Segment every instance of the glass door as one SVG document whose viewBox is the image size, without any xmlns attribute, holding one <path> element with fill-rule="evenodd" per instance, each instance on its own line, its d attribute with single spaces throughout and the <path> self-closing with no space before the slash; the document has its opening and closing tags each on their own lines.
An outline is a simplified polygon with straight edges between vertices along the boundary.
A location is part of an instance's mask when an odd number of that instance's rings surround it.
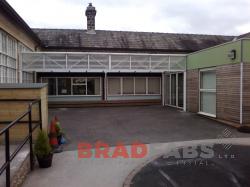
<svg viewBox="0 0 250 187">
<path fill-rule="evenodd" d="M 200 113 L 204 114 L 209 116 L 216 117 L 216 73 L 214 69 L 210 69 L 206 70 L 206 69 L 200 71 Z"/>
<path fill-rule="evenodd" d="M 183 88 L 184 84 L 184 74 L 182 73 L 178 73 L 178 91 L 177 89 L 178 95 L 178 102 L 177 100 L 178 105 L 176 106 L 183 108 L 183 103 L 184 105 L 183 101 L 184 91 L 184 86 Z"/>
<path fill-rule="evenodd" d="M 173 106 L 183 108 L 184 103 L 183 99 L 184 93 L 184 74 L 182 73 L 174 73 L 170 74 L 170 105 Z"/>
<path fill-rule="evenodd" d="M 176 82 L 177 84 L 176 79 L 177 78 L 176 74 L 171 74 L 170 77 L 170 83 L 171 87 L 170 91 L 171 89 L 170 96 L 170 105 L 176 106 L 177 102 L 176 101 L 176 90 L 177 92 L 176 85 L 177 85 Z"/>
</svg>

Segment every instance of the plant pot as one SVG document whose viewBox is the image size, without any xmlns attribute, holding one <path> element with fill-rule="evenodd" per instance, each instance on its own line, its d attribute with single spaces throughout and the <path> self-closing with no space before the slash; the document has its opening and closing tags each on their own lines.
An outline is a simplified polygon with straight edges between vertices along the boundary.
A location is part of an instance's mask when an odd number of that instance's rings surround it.
<svg viewBox="0 0 250 187">
<path fill-rule="evenodd" d="M 48 168 L 52 166 L 53 153 L 52 155 L 52 153 L 48 155 L 43 157 L 38 157 L 37 155 L 37 158 L 39 165 L 40 168 Z"/>
</svg>

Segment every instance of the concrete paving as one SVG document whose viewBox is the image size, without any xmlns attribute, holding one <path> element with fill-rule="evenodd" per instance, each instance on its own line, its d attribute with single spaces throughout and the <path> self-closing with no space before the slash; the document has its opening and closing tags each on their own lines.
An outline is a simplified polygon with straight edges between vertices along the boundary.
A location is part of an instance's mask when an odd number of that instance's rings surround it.
<svg viewBox="0 0 250 187">
<path fill-rule="evenodd" d="M 194 145 L 198 144 L 217 143 L 231 144 L 250 145 L 250 138 L 235 138 L 233 139 L 227 139 L 205 140 L 193 141 L 179 142 L 167 143 L 149 144 L 148 146 L 149 152 L 145 158 L 137 159 L 126 159 L 122 158 L 112 159 L 97 159 L 93 158 L 89 159 L 78 159 L 77 155 L 77 151 L 68 151 L 58 154 L 54 155 L 53 165 L 51 168 L 45 169 L 37 169 L 29 175 L 23 186 L 26 187 L 44 187 L 42 186 L 51 187 L 66 187 L 70 186 L 75 187 L 122 187 L 125 180 L 128 175 L 137 167 L 141 165 L 146 162 L 148 162 L 157 156 L 167 153 L 174 148 L 182 146 Z"/>
<path fill-rule="evenodd" d="M 189 154 L 186 154 L 187 147 L 175 149 L 178 151 L 175 157 L 172 151 L 169 155 L 163 155 L 154 160 L 141 168 L 141 170 L 134 175 L 131 180 L 126 181 L 127 186 L 123 187 L 160 187 L 164 186 L 173 187 L 191 187 L 195 186 L 210 187 L 245 187 L 250 186 L 250 146 L 236 145 L 230 145 L 217 144 L 209 146 L 210 152 L 205 152 L 206 154 L 202 150 L 201 146 L 197 146 L 195 150 L 200 154 L 195 155 L 194 149 L 188 148 Z M 183 156 L 179 158 L 179 152 Z"/>
<path fill-rule="evenodd" d="M 57 115 L 66 134 L 70 141 L 70 142 L 65 148 L 65 150 L 76 150 L 78 142 L 87 142 L 94 143 L 99 140 L 103 141 L 114 147 L 118 141 L 122 141 L 124 144 L 129 145 L 134 141 L 138 141 L 149 144 L 153 143 L 195 140 L 208 139 L 240 137 L 250 137 L 250 134 L 240 133 L 235 129 L 212 120 L 193 114 L 180 111 L 169 107 L 153 106 L 144 106 L 142 107 L 107 107 L 87 108 L 53 109 L 49 110 L 50 120 L 53 116 Z"/>
<path fill-rule="evenodd" d="M 209 119 L 193 114 L 182 112 L 172 108 L 157 106 L 145 107 L 110 107 L 63 109 L 53 109 L 49 110 L 50 120 L 53 116 L 57 115 L 66 134 L 70 142 L 65 148 L 65 152 L 54 155 L 53 167 L 48 169 L 37 169 L 29 175 L 23 187 L 43 186 L 56 187 L 69 186 L 80 187 L 84 186 L 99 187 L 121 187 L 129 173 L 142 164 L 155 157 L 167 152 L 173 147 L 208 142 L 229 142 L 250 144 L 249 134 L 240 133 L 235 129 Z M 149 151 L 146 157 L 140 159 L 124 158 L 109 159 L 100 158 L 78 159 L 76 148 L 79 142 L 88 142 L 92 144 L 100 140 L 107 143 L 111 146 L 115 146 L 118 142 L 122 142 L 126 145 L 130 145 L 135 141 L 139 141 L 143 143 L 147 143 Z M 240 139 L 230 139 L 233 137 L 245 137 Z M 221 138 L 229 138 L 222 141 Z M 115 147 L 111 148 L 112 153 Z M 197 141 L 188 141 L 190 140 L 199 140 Z"/>
</svg>

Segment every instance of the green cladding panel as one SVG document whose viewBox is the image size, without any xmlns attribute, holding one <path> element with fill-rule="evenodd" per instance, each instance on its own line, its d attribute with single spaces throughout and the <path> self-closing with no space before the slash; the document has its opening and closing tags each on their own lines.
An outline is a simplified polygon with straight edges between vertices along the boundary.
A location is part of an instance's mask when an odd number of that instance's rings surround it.
<svg viewBox="0 0 250 187">
<path fill-rule="evenodd" d="M 250 40 L 248 39 L 244 39 L 243 42 L 243 62 L 245 62 L 250 63 Z"/>
<path fill-rule="evenodd" d="M 241 41 L 234 41 L 236 42 L 227 43 L 200 51 L 191 54 L 187 56 L 187 69 L 195 69 L 212 67 L 227 64 L 235 63 L 239 63 L 241 60 Z M 232 60 L 228 57 L 228 53 L 233 49 L 236 50 L 236 59 Z M 250 53 L 249 56 L 250 58 Z"/>
</svg>

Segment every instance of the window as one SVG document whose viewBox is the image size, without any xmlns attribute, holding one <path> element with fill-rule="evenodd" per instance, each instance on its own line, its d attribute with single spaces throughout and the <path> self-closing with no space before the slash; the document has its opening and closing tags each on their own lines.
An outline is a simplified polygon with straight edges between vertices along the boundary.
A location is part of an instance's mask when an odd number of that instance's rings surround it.
<svg viewBox="0 0 250 187">
<path fill-rule="evenodd" d="M 131 95 L 132 94 L 133 96 L 134 92 L 134 78 L 132 77 L 127 77 L 125 78 L 124 76 L 123 81 L 123 94 Z"/>
<path fill-rule="evenodd" d="M 86 85 L 86 78 L 73 78 L 73 84 L 77 84 L 76 85 L 78 84 L 82 85 Z"/>
<path fill-rule="evenodd" d="M 87 95 L 101 95 L 100 82 L 100 78 L 87 78 Z"/>
<path fill-rule="evenodd" d="M 42 82 L 45 83 L 49 84 L 48 85 L 48 95 L 57 95 L 56 90 L 56 86 L 57 86 L 56 82 L 56 78 L 42 78 Z"/>
<path fill-rule="evenodd" d="M 58 95 L 71 95 L 71 79 L 69 78 L 58 78 Z"/>
<path fill-rule="evenodd" d="M 22 74 L 22 82 L 25 83 L 33 83 L 34 81 L 34 77 L 33 72 L 31 72 L 23 71 Z M 33 51 L 31 49 L 27 47 L 23 44 L 19 42 L 18 45 L 18 52 L 29 52 Z"/>
<path fill-rule="evenodd" d="M 121 79 L 119 78 L 108 78 L 108 94 L 111 95 L 120 95 L 121 93 Z"/>
<path fill-rule="evenodd" d="M 0 30 L 0 83 L 16 83 L 18 80 L 17 76 L 21 74 L 18 71 L 18 67 L 19 65 L 17 62 L 17 53 L 25 51 L 33 51 L 30 49 L 2 30 Z M 33 82 L 33 73 L 31 72 L 22 72 L 21 75 L 22 75 L 24 84 L 25 83 L 29 83 Z"/>
<path fill-rule="evenodd" d="M 0 83 L 16 83 L 17 81 L 17 63 L 16 59 L 17 55 L 17 41 L 6 33 L 0 30 L 0 71 L 1 75 L 0 79 Z"/>
<path fill-rule="evenodd" d="M 160 95 L 161 93 L 161 85 L 160 85 L 161 83 L 160 78 L 154 78 L 150 77 L 149 79 L 148 77 L 148 94 L 155 94 Z"/>
<path fill-rule="evenodd" d="M 27 72 L 23 71 L 22 74 L 22 82 L 25 83 L 33 83 L 34 82 L 33 77 L 34 76 L 32 72 Z"/>
<path fill-rule="evenodd" d="M 135 81 L 135 94 L 144 94 L 145 96 L 146 92 L 146 78 L 137 78 L 136 76 Z"/>
<path fill-rule="evenodd" d="M 91 96 L 99 96 L 101 95 L 100 78 L 93 78 L 81 77 L 77 78 L 73 77 L 62 77 L 58 78 L 48 77 L 43 77 L 42 79 L 41 77 L 41 82 L 46 83 L 48 83 L 48 95 L 65 95 L 84 96 L 88 95 Z"/>
<path fill-rule="evenodd" d="M 86 91 L 87 91 L 86 87 L 87 85 L 86 78 L 73 78 L 73 95 L 86 95 Z"/>
<path fill-rule="evenodd" d="M 161 95 L 161 78 L 159 77 L 112 77 L 113 78 L 108 78 L 108 94 L 109 96 L 122 95 Z"/>
<path fill-rule="evenodd" d="M 73 85 L 73 95 L 86 95 L 86 85 Z"/>
<path fill-rule="evenodd" d="M 207 115 L 214 116 L 215 118 L 216 114 L 216 74 L 215 70 L 211 69 L 209 70 L 204 70 L 200 71 L 200 112 L 203 113 Z"/>
</svg>

